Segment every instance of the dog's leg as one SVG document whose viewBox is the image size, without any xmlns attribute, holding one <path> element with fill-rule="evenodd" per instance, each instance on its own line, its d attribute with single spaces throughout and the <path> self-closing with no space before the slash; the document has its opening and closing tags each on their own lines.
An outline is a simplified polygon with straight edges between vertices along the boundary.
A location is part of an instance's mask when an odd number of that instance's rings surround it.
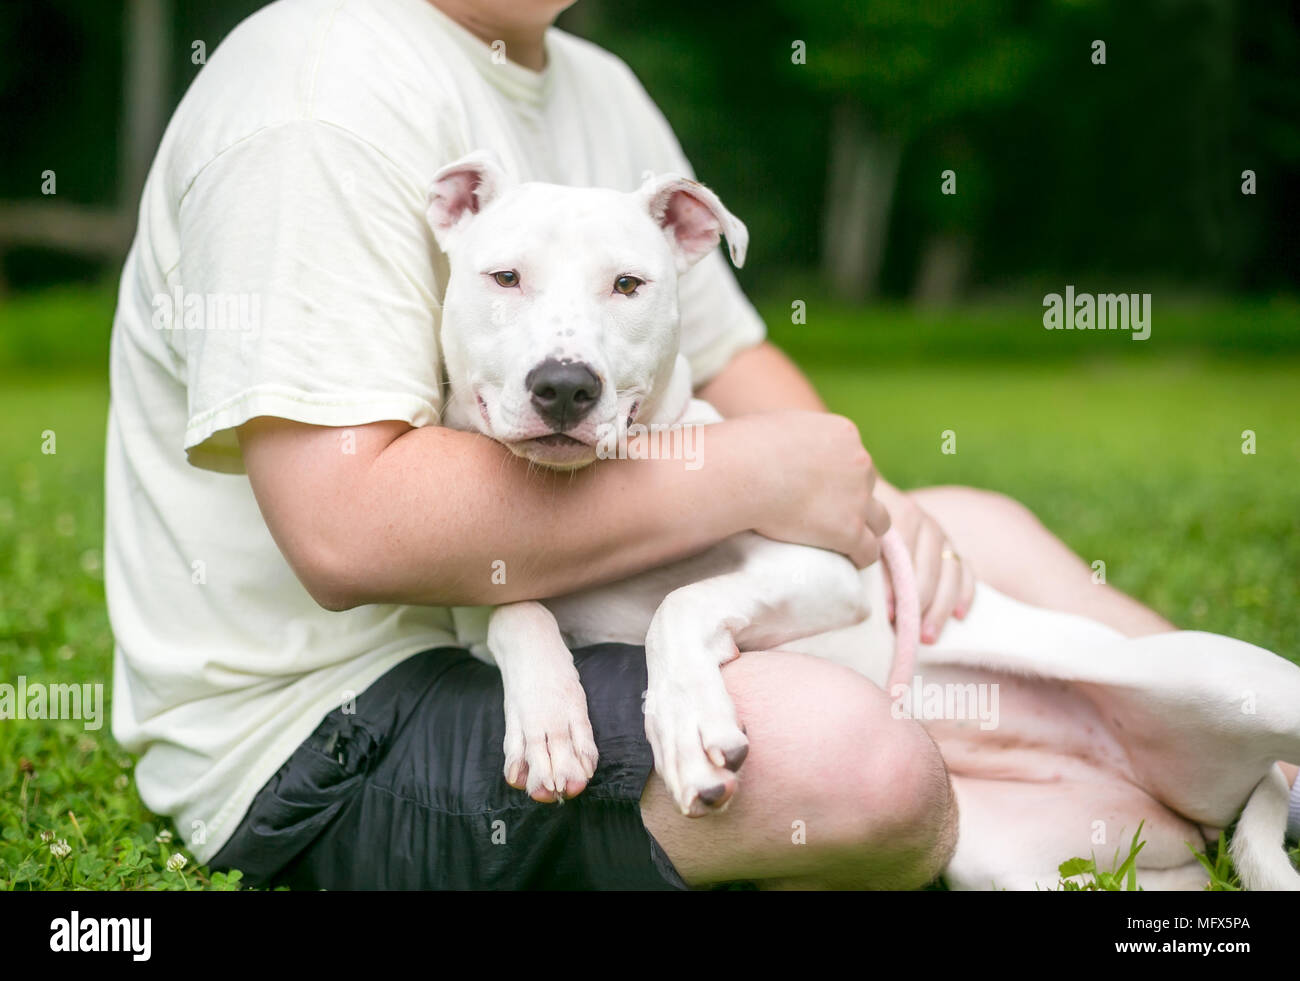
<svg viewBox="0 0 1300 981">
<path fill-rule="evenodd" d="M 1300 873 L 1292 866 L 1285 850 L 1284 835 L 1287 820 L 1289 788 L 1281 770 L 1274 765 L 1252 793 L 1240 818 L 1231 843 L 1230 850 L 1236 868 L 1243 882 L 1251 889 L 1300 891 Z"/>
<path fill-rule="evenodd" d="M 861 620 L 868 613 L 856 569 L 842 558 L 814 550 L 765 541 L 748 554 L 741 570 L 683 586 L 669 593 L 655 613 L 646 637 L 649 690 L 646 705 L 646 728 L 658 771 L 684 815 L 697 816 L 723 808 L 736 789 L 736 772 L 747 754 L 748 744 L 724 685 L 719 667 L 745 650 L 767 650 L 812 631 L 829 630 Z"/>
<path fill-rule="evenodd" d="M 502 674 L 505 697 L 505 778 L 510 785 L 527 791 L 534 800 L 549 802 L 574 797 L 583 790 L 596 769 L 598 755 L 588 715 L 585 695 L 569 650 L 550 611 L 538 602 L 521 602 L 495 608 L 488 626 L 488 647 Z"/>
</svg>

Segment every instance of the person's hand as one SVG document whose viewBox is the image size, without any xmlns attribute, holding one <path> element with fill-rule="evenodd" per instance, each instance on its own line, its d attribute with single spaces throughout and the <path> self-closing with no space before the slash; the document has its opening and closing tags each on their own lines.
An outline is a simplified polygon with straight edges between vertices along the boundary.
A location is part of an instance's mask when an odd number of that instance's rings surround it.
<svg viewBox="0 0 1300 981">
<path fill-rule="evenodd" d="M 896 526 L 912 554 L 922 613 L 921 641 L 928 644 L 937 640 L 950 616 L 964 620 L 973 600 L 976 579 L 969 562 L 958 555 L 943 530 L 936 521 L 907 495 L 895 492 L 889 495 L 889 503 Z M 885 576 L 888 613 L 891 623 L 894 617 L 894 598 L 889 578 Z"/>
<path fill-rule="evenodd" d="M 879 538 L 890 526 L 889 512 L 873 495 L 877 474 L 869 453 L 864 449 L 855 423 L 841 416 L 811 411 L 780 411 L 730 420 L 728 424 L 741 435 L 736 449 L 748 457 L 756 511 L 754 530 L 773 539 L 825 548 L 845 554 L 861 569 L 880 558 Z"/>
</svg>

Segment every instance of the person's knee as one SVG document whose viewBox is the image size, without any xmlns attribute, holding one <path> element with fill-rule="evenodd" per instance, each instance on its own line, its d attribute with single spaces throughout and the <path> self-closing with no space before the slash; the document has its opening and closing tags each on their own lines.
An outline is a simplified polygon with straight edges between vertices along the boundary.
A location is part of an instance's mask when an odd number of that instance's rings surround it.
<svg viewBox="0 0 1300 981">
<path fill-rule="evenodd" d="M 682 818 L 659 779 L 650 781 L 641 804 L 646 824 L 688 883 L 700 885 L 736 880 L 753 881 L 770 888 L 915 889 L 938 877 L 955 848 L 956 809 L 946 770 L 935 743 L 917 722 L 891 717 L 891 699 L 863 676 L 847 667 L 807 655 L 781 652 L 743 655 L 724 669 L 724 677 L 749 736 L 751 750 L 739 774 L 741 785 L 725 813 L 694 819 Z"/>
<path fill-rule="evenodd" d="M 1020 501 L 1002 492 L 961 485 L 942 485 L 915 490 L 911 493 L 917 503 L 944 524 L 946 519 L 955 519 L 955 523 L 977 527 L 997 526 L 1003 528 L 1019 525 L 1041 526 L 1041 522 L 1033 511 Z"/>
<path fill-rule="evenodd" d="M 929 734 L 915 721 L 892 718 L 890 699 L 885 693 L 846 668 L 821 661 L 806 663 L 796 696 L 780 708 L 782 716 L 790 712 L 789 729 L 802 735 L 789 743 L 776 769 L 764 775 L 784 783 L 784 793 L 801 802 L 809 816 L 806 831 L 810 862 L 803 884 L 823 888 L 915 889 L 938 877 L 952 854 L 956 838 L 956 807 L 944 761 Z"/>
<path fill-rule="evenodd" d="M 1058 559 L 1068 551 L 1048 531 L 1033 511 L 1017 500 L 1000 492 L 964 486 L 940 486 L 912 492 L 916 503 L 936 520 L 964 562 L 969 562 L 976 578 L 1020 599 L 1034 601 L 1026 592 L 1035 590 L 1031 556 L 1053 555 Z M 1016 548 L 1008 548 L 1008 542 L 1018 543 Z"/>
<path fill-rule="evenodd" d="M 977 488 L 963 488 L 974 506 L 980 513 L 990 516 L 994 524 L 1008 530 L 1019 529 L 1046 533 L 1046 529 L 1036 512 L 1021 501 L 1005 493 Z"/>
<path fill-rule="evenodd" d="M 957 820 L 956 802 L 945 762 L 932 738 L 917 721 L 890 719 L 895 733 L 882 744 L 886 751 L 870 764 L 878 780 L 871 795 L 881 819 L 863 824 L 860 844 L 865 855 L 871 856 L 868 866 L 879 888 L 918 888 L 939 877 L 956 848 Z"/>
<path fill-rule="evenodd" d="M 940 876 L 956 845 L 956 806 L 946 766 L 934 742 L 921 725 L 913 721 L 893 718 L 866 731 L 846 727 L 838 737 L 846 743 L 839 749 L 849 781 L 832 805 L 839 808 L 837 847 L 854 858 L 831 868 L 827 884 L 850 888 L 899 889 L 918 888 Z M 852 746 L 846 744 L 853 735 L 865 735 Z"/>
</svg>

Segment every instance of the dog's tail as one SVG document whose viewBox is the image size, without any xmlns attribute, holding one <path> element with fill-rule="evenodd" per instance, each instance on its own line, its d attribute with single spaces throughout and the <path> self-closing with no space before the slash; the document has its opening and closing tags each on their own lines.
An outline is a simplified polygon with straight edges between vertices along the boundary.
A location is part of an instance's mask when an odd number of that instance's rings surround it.
<svg viewBox="0 0 1300 981">
<path fill-rule="evenodd" d="M 1288 789 L 1284 775 L 1277 766 L 1273 766 L 1252 792 L 1238 821 L 1229 850 L 1243 885 L 1250 890 L 1300 891 L 1300 874 L 1292 865 L 1284 846 L 1284 839 L 1288 813 Z"/>
<path fill-rule="evenodd" d="M 891 527 L 881 539 L 882 554 L 892 585 L 895 607 L 895 653 L 885 692 L 891 692 L 896 684 L 910 685 L 915 665 L 916 651 L 919 643 L 920 621 L 919 595 L 910 554 L 898 531 Z"/>
</svg>

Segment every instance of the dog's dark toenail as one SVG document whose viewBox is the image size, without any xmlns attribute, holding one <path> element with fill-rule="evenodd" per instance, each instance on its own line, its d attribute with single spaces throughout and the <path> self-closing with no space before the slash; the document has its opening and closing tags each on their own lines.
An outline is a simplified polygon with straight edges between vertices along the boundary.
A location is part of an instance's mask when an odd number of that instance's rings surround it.
<svg viewBox="0 0 1300 981">
<path fill-rule="evenodd" d="M 715 804 L 725 796 L 726 788 L 724 784 L 719 784 L 704 790 L 699 793 L 700 800 L 707 805 L 711 805 Z"/>
<path fill-rule="evenodd" d="M 749 747 L 747 743 L 724 753 L 726 768 L 732 771 L 737 771 L 744 762 L 747 757 Z"/>
</svg>

